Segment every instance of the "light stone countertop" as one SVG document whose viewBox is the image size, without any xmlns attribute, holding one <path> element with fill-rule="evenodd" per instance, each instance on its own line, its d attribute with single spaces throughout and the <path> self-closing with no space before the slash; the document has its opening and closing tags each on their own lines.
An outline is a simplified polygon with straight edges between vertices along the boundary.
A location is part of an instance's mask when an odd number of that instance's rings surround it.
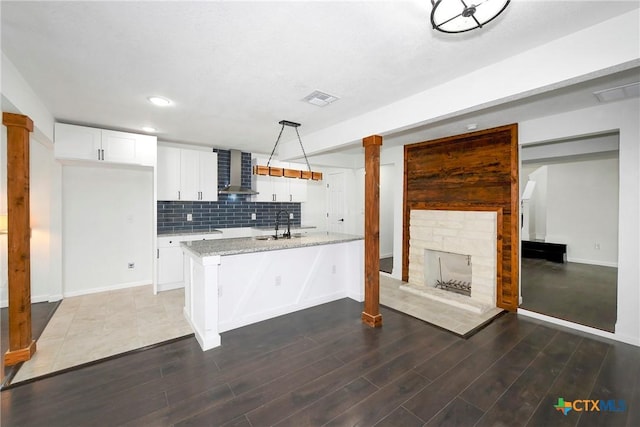
<svg viewBox="0 0 640 427">
<path fill-rule="evenodd" d="M 209 229 L 211 230 L 189 231 L 184 231 L 165 233 L 158 233 L 156 237 L 163 237 L 184 236 L 196 235 L 217 234 L 222 234 L 224 231 L 217 229 Z"/>
<path fill-rule="evenodd" d="M 290 228 L 292 230 L 301 230 L 314 229 L 318 228 L 316 226 L 308 225 L 291 225 Z M 266 230 L 274 230 L 276 226 L 272 225 L 268 225 L 270 226 L 255 226 L 251 227 L 252 229 L 257 230 L 265 231 Z M 280 224 L 280 231 L 286 229 L 286 221 L 284 224 Z"/>
<path fill-rule="evenodd" d="M 310 233 L 288 239 L 280 238 L 276 240 L 260 240 L 253 237 L 212 240 L 200 240 L 188 242 L 182 242 L 181 246 L 193 255 L 200 257 L 234 255 L 248 253 L 289 249 L 311 246 L 334 244 L 358 240 L 362 240 L 364 236 L 345 234 L 320 232 L 322 233 Z"/>
</svg>

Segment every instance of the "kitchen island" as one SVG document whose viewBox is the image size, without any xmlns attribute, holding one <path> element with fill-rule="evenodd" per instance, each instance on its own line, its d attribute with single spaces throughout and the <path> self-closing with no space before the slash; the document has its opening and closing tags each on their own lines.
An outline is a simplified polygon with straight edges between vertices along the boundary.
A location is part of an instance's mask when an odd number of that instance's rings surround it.
<svg viewBox="0 0 640 427">
<path fill-rule="evenodd" d="M 194 330 L 196 338 L 203 349 L 208 350 L 221 344 L 219 333 L 271 318 L 342 298 L 349 297 L 357 301 L 363 301 L 364 293 L 363 237 L 336 233 L 311 233 L 276 240 L 268 236 L 185 242 L 181 244 L 184 256 L 185 300 L 184 314 Z"/>
</svg>

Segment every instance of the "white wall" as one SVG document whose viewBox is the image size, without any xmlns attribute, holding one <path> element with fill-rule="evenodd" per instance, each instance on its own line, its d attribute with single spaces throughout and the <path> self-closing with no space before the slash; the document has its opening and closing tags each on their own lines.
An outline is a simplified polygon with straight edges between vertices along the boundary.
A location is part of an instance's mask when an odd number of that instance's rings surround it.
<svg viewBox="0 0 640 427">
<path fill-rule="evenodd" d="M 547 212 L 547 242 L 567 243 L 567 261 L 617 267 L 618 248 L 618 158 L 555 164 L 548 165 Z"/>
<path fill-rule="evenodd" d="M 2 52 L 2 69 L 1 82 L 3 111 L 26 115 L 34 121 L 34 130 L 30 139 L 30 169 L 31 181 L 30 190 L 32 223 L 31 258 L 31 288 L 32 302 L 52 301 L 60 299 L 62 283 L 61 278 L 61 202 L 60 181 L 61 169 L 59 165 L 53 162 L 52 147 L 54 118 L 7 57 Z M 2 196 L 0 203 L 0 214 L 6 214 L 6 128 L 2 125 L 2 141 L 0 149 L 0 192 Z M 0 236 L 0 305 L 7 306 L 7 257 L 6 236 Z"/>
<path fill-rule="evenodd" d="M 547 222 L 548 202 L 547 198 L 548 184 L 548 166 L 541 166 L 528 175 L 529 180 L 536 182 L 529 204 L 529 232 L 530 238 L 546 241 L 547 233 Z"/>
<path fill-rule="evenodd" d="M 393 240 L 394 206 L 394 185 L 393 178 L 395 171 L 394 164 L 380 165 L 380 207 L 379 230 L 380 258 L 391 257 L 393 253 L 394 244 Z"/>
<path fill-rule="evenodd" d="M 638 98 L 623 101 L 604 104 L 594 107 L 522 122 L 519 125 L 519 142 L 524 145 L 533 143 L 558 140 L 584 135 L 595 134 L 619 130 L 619 192 L 618 215 L 618 310 L 614 338 L 640 346 L 640 262 L 640 227 L 639 223 L 640 211 L 640 126 L 638 118 L 640 114 L 640 102 Z"/>
<path fill-rule="evenodd" d="M 153 173 L 151 169 L 116 167 L 64 165 L 62 175 L 63 201 L 63 288 L 65 297 L 152 283 L 152 238 L 155 233 L 153 226 Z M 135 269 L 128 269 L 128 262 L 135 262 Z"/>
</svg>

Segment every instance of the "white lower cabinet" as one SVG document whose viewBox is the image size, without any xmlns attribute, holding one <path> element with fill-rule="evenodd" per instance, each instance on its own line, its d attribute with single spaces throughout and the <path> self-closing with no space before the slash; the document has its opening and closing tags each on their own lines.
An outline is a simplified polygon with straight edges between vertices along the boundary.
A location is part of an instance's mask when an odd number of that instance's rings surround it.
<svg viewBox="0 0 640 427">
<path fill-rule="evenodd" d="M 157 263 L 157 291 L 163 291 L 175 289 L 184 287 L 183 254 L 180 243 L 184 241 L 215 239 L 222 238 L 222 234 L 199 234 L 195 235 L 179 235 L 164 237 L 158 236 Z"/>
<path fill-rule="evenodd" d="M 157 241 L 158 246 L 157 251 L 157 290 L 158 292 L 182 288 L 184 287 L 183 252 L 180 243 L 185 241 L 204 240 L 208 240 L 238 237 L 247 237 L 251 235 L 251 229 L 247 228 L 238 230 L 229 229 L 222 233 L 211 233 L 165 236 L 158 236 Z"/>
</svg>

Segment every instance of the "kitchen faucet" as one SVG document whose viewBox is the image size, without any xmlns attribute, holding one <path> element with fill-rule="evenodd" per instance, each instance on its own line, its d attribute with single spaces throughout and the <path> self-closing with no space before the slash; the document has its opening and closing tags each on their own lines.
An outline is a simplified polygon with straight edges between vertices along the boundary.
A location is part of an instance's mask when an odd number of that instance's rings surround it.
<svg viewBox="0 0 640 427">
<path fill-rule="evenodd" d="M 282 236 L 287 239 L 291 238 L 290 225 L 290 215 L 288 211 L 284 210 L 279 210 L 277 213 L 276 217 L 275 230 L 275 237 L 277 240 L 278 236 L 279 222 L 279 218 L 281 213 L 285 213 L 286 214 L 287 222 L 287 230 Z"/>
</svg>

